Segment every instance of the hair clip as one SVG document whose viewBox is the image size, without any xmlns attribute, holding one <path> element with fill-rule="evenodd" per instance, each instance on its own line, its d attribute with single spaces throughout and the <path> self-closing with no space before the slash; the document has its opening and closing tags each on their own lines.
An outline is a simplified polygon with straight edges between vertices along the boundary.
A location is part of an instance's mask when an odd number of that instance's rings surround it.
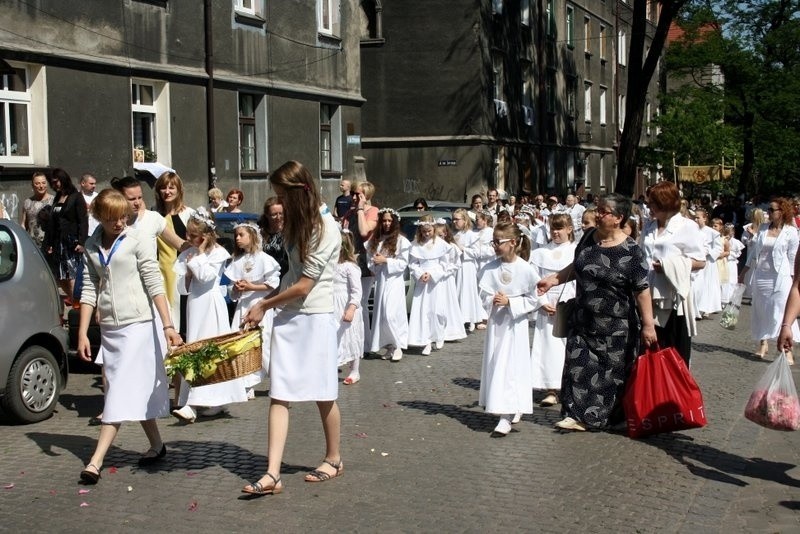
<svg viewBox="0 0 800 534">
<path fill-rule="evenodd" d="M 434 223 L 438 225 L 446 225 L 447 223 L 447 221 L 443 218 L 439 218 L 435 219 Z"/>
<path fill-rule="evenodd" d="M 240 220 L 233 225 L 234 230 L 241 227 L 246 227 L 251 229 L 258 233 L 260 232 L 260 228 L 254 222 L 250 221 L 242 221 Z"/>
<path fill-rule="evenodd" d="M 352 232 L 347 228 L 341 228 L 340 231 L 343 234 L 352 234 Z"/>
<path fill-rule="evenodd" d="M 381 215 L 385 213 L 388 213 L 395 217 L 399 220 L 401 220 L 401 216 L 400 215 L 397 211 L 392 208 L 388 207 L 384 207 L 384 208 L 379 209 L 378 214 Z"/>
<path fill-rule="evenodd" d="M 424 221 L 418 220 L 414 222 L 415 227 L 416 226 L 432 226 L 435 224 L 434 221 Z"/>
<path fill-rule="evenodd" d="M 191 218 L 206 225 L 206 226 L 212 230 L 216 230 L 216 225 L 211 215 L 205 207 L 201 206 L 196 210 L 192 213 Z"/>
</svg>

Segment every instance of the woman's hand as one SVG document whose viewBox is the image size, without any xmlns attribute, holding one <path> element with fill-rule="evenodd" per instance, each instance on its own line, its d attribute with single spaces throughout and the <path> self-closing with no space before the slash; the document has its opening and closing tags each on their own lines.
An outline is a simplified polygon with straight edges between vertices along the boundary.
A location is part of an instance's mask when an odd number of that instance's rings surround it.
<svg viewBox="0 0 800 534">
<path fill-rule="evenodd" d="M 431 279 L 431 275 L 427 272 L 426 272 L 420 277 L 420 281 L 424 282 L 422 283 L 426 283 Z"/>
<path fill-rule="evenodd" d="M 559 284 L 558 279 L 556 275 L 550 275 L 540 280 L 537 284 L 537 291 L 538 295 L 542 295 L 546 293 L 553 287 Z"/>
<path fill-rule="evenodd" d="M 641 341 L 647 348 L 654 344 L 657 344 L 657 337 L 654 325 L 649 325 L 647 326 L 643 326 L 641 332 Z"/>
<path fill-rule="evenodd" d="M 506 306 L 509 304 L 509 300 L 507 296 L 503 293 L 499 292 L 494 295 L 493 300 L 493 305 L 500 306 Z"/>
<path fill-rule="evenodd" d="M 556 314 L 557 306 L 552 304 L 548 303 L 541 306 L 541 309 L 545 311 L 547 314 L 551 316 Z"/>
<path fill-rule="evenodd" d="M 179 346 L 184 344 L 184 341 L 180 335 L 174 327 L 172 328 L 167 328 L 165 331 L 165 336 L 167 340 L 169 347 L 174 347 Z"/>
<path fill-rule="evenodd" d="M 347 322 L 349 323 L 353 321 L 355 314 L 356 308 L 355 306 L 351 304 L 345 310 L 342 317 L 342 321 Z"/>
<path fill-rule="evenodd" d="M 79 334 L 77 348 L 77 354 L 81 360 L 88 362 L 92 361 L 91 347 L 87 334 Z"/>
<path fill-rule="evenodd" d="M 793 335 L 791 325 L 782 325 L 780 331 L 779 336 L 777 340 L 777 349 L 780 351 L 791 351 L 793 344 Z"/>
<path fill-rule="evenodd" d="M 243 318 L 240 327 L 242 329 L 248 326 L 257 326 L 262 320 L 268 308 L 267 304 L 264 300 L 260 300 L 252 306 L 247 312 Z"/>
</svg>

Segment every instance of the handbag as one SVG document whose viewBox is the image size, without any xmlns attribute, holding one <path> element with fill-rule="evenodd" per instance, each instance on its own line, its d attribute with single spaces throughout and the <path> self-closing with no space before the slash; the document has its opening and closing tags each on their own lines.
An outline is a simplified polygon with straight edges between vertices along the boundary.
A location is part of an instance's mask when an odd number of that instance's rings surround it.
<svg viewBox="0 0 800 534">
<path fill-rule="evenodd" d="M 800 430 L 800 404 L 790 368 L 783 350 L 777 359 L 770 364 L 756 385 L 745 408 L 745 417 L 750 420 L 769 429 L 780 430 Z"/>
<path fill-rule="evenodd" d="M 553 336 L 559 338 L 564 338 L 568 337 L 569 331 L 569 323 L 576 307 L 575 297 L 566 301 L 561 301 L 557 302 L 553 328 Z"/>
<path fill-rule="evenodd" d="M 623 398 L 623 404 L 627 423 L 628 437 L 638 438 L 661 433 L 702 427 L 707 424 L 704 408 L 702 393 L 684 361 L 673 347 L 660 349 L 656 345 L 655 350 L 651 347 L 635 361 Z"/>
</svg>

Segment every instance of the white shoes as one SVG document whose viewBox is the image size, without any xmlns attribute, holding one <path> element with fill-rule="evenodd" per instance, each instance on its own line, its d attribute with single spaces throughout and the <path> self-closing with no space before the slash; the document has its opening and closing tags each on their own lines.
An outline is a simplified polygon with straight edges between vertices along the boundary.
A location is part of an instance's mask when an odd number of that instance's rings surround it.
<svg viewBox="0 0 800 534">
<path fill-rule="evenodd" d="M 444 346 L 444 340 L 440 340 L 442 341 L 436 341 L 435 346 L 437 350 L 441 350 Z"/>
<path fill-rule="evenodd" d="M 511 432 L 511 421 L 505 417 L 501 417 L 497 425 L 493 431 L 490 437 L 504 437 Z"/>
<path fill-rule="evenodd" d="M 432 348 L 431 343 L 427 343 L 429 344 L 425 345 L 421 352 L 422 355 L 425 356 L 429 356 L 431 353 Z"/>
<path fill-rule="evenodd" d="M 187 405 L 181 408 L 173 410 L 172 413 L 178 419 L 188 423 L 194 423 L 197 417 L 197 413 L 191 406 Z"/>
<path fill-rule="evenodd" d="M 569 417 L 565 417 L 564 419 L 554 424 L 556 427 L 563 430 L 578 431 L 586 431 L 587 427 L 583 424 L 573 418 Z"/>
<path fill-rule="evenodd" d="M 254 400 L 255 398 L 255 393 L 254 388 L 247 388 L 246 393 L 247 399 L 250 400 Z"/>
<path fill-rule="evenodd" d="M 518 424 L 521 420 L 523 414 L 521 413 L 516 413 L 511 421 L 511 424 Z"/>
<path fill-rule="evenodd" d="M 199 414 L 204 417 L 211 417 L 222 414 L 227 414 L 228 410 L 227 406 L 222 406 L 208 407 L 202 408 Z"/>
<path fill-rule="evenodd" d="M 475 324 L 473 323 L 468 323 L 467 327 L 467 331 L 469 332 L 473 332 L 475 329 Z"/>
<path fill-rule="evenodd" d="M 393 351 L 391 357 L 391 361 L 396 362 L 401 360 L 403 356 L 402 350 L 398 347 L 395 347 Z"/>
<path fill-rule="evenodd" d="M 543 398 L 540 402 L 540 406 L 545 407 L 549 407 L 558 404 L 558 398 L 553 394 L 549 394 Z"/>
</svg>

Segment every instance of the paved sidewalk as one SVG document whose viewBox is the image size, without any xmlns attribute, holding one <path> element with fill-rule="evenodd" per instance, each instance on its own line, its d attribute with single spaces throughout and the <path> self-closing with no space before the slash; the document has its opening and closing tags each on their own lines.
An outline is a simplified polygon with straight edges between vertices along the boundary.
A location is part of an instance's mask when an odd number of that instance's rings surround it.
<svg viewBox="0 0 800 534">
<path fill-rule="evenodd" d="M 362 362 L 362 382 L 340 389 L 344 476 L 323 484 L 304 483 L 303 475 L 318 465 L 324 452 L 321 428 L 314 404 L 293 405 L 283 474 L 284 494 L 252 500 L 241 496 L 239 489 L 265 472 L 267 396 L 264 387 L 255 401 L 233 406 L 230 416 L 184 425 L 165 419 L 160 424 L 169 451 L 164 463 L 151 471 L 136 467 L 136 458 L 148 445 L 138 425 L 124 425 L 96 487 L 78 486 L 78 474 L 93 449 L 99 430 L 86 424 L 102 407 L 97 375 L 75 373 L 54 417 L 36 425 L 12 426 L 0 418 L 0 531 L 82 532 L 87 530 L 173 532 L 294 532 L 320 530 L 342 532 L 473 532 L 521 530 L 547 532 L 800 532 L 800 434 L 768 431 L 744 419 L 742 410 L 752 388 L 768 364 L 751 356 L 746 306 L 737 331 L 723 330 L 714 319 L 700 322 L 694 346 L 693 371 L 705 395 L 708 427 L 636 441 L 614 433 L 559 434 L 551 427 L 559 418 L 558 408 L 537 408 L 504 439 L 488 438 L 496 420 L 476 406 L 483 335 L 477 331 L 461 343 L 451 343 L 428 357 L 408 353 L 399 364 L 375 359 Z"/>
</svg>

